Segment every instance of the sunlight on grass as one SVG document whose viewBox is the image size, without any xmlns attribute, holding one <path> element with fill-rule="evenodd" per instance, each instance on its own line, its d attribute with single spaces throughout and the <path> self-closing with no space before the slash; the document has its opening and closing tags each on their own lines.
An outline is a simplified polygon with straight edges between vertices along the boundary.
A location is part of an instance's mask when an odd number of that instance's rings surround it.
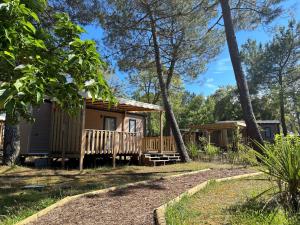
<svg viewBox="0 0 300 225">
<path fill-rule="evenodd" d="M 261 198 L 253 198 L 264 191 L 271 188 L 276 185 L 257 176 L 257 178 L 247 179 L 217 183 L 210 183 L 207 187 L 191 197 L 184 197 L 180 202 L 168 207 L 166 214 L 167 224 L 172 225 L 197 225 L 206 224 L 215 225 L 219 224 L 242 225 L 251 225 L 255 224 L 264 225 L 294 225 L 299 224 L 300 220 L 284 213 L 277 205 L 265 205 L 269 198 L 270 193 L 273 189 Z"/>
<path fill-rule="evenodd" d="M 130 166 L 118 167 L 114 169 L 110 167 L 101 167 L 93 169 L 87 169 L 81 172 L 77 170 L 63 170 L 41 169 L 37 169 L 22 167 L 8 167 L 4 166 L 0 167 L 0 200 L 1 204 L 0 211 L 0 224 L 13 224 L 52 204 L 65 196 L 74 195 L 86 192 L 134 182 L 162 177 L 175 174 L 193 171 L 208 168 L 230 168 L 232 165 L 227 165 L 212 163 L 191 162 L 193 163 L 177 164 L 156 167 L 136 166 Z M 45 185 L 45 188 L 41 190 L 25 190 L 24 185 Z"/>
</svg>

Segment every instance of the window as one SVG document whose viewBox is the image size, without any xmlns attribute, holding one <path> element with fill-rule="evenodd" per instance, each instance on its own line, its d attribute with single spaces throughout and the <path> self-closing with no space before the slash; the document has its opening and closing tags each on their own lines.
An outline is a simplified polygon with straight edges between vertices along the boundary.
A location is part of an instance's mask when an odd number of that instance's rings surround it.
<svg viewBox="0 0 300 225">
<path fill-rule="evenodd" d="M 264 129 L 264 133 L 266 138 L 272 138 L 272 131 L 270 127 L 265 127 Z"/>
<path fill-rule="evenodd" d="M 114 117 L 104 117 L 104 130 L 115 131 L 116 129 L 116 118 Z"/>
<path fill-rule="evenodd" d="M 136 120 L 132 119 L 129 119 L 129 132 L 132 133 L 136 133 L 137 132 L 136 127 Z"/>
</svg>

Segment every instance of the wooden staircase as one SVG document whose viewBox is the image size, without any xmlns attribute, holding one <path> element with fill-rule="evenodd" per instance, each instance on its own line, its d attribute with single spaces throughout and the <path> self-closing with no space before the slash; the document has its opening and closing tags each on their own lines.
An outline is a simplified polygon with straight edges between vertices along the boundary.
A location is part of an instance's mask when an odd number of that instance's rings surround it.
<svg viewBox="0 0 300 225">
<path fill-rule="evenodd" d="M 166 152 L 162 153 L 154 152 L 147 152 L 142 155 L 142 161 L 144 165 L 154 166 L 159 165 L 165 165 L 169 163 L 174 163 L 179 162 L 181 161 L 179 153 L 171 152 L 170 153 Z"/>
</svg>

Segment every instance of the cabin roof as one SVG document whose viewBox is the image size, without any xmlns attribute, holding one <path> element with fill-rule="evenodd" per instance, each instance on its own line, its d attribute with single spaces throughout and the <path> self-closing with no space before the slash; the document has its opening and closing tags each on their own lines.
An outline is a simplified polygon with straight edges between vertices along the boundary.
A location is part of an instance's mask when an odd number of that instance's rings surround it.
<svg viewBox="0 0 300 225">
<path fill-rule="evenodd" d="M 230 129 L 237 128 L 237 127 L 241 128 L 245 128 L 246 126 L 245 122 L 243 121 L 217 121 L 217 122 L 209 124 L 194 125 L 190 127 L 191 129 L 202 130 L 213 130 Z M 257 120 L 257 123 L 260 124 L 280 124 L 280 121 L 276 120 Z"/>
<path fill-rule="evenodd" d="M 280 121 L 278 120 L 257 120 L 257 123 L 260 124 L 280 124 Z"/>
<path fill-rule="evenodd" d="M 241 128 L 245 128 L 246 126 L 246 124 L 242 121 L 219 121 L 214 123 L 208 124 L 194 125 L 190 127 L 191 129 L 206 130 L 211 131 L 215 130 L 226 129 Z"/>
<path fill-rule="evenodd" d="M 86 107 L 89 108 L 104 110 L 110 111 L 127 112 L 160 112 L 165 110 L 162 106 L 146 103 L 128 99 L 122 98 L 117 98 L 117 105 L 111 104 L 107 101 L 101 100 L 101 99 L 93 101 L 91 98 L 86 98 Z"/>
</svg>

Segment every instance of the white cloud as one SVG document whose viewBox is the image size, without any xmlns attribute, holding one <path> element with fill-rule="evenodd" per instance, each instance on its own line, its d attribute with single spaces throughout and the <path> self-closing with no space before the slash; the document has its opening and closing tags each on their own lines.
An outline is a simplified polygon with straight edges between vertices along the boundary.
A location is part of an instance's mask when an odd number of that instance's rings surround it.
<svg viewBox="0 0 300 225">
<path fill-rule="evenodd" d="M 220 74 L 230 71 L 232 71 L 232 66 L 231 61 L 229 57 L 225 58 L 224 58 L 217 61 L 215 67 L 213 69 L 213 73 L 216 74 Z"/>
<path fill-rule="evenodd" d="M 209 88 L 216 89 L 217 87 L 217 85 L 209 83 L 206 83 L 205 86 Z"/>
<path fill-rule="evenodd" d="M 214 79 L 212 78 L 207 78 L 204 82 L 204 86 L 205 86 L 211 89 L 217 89 L 217 85 L 216 85 L 212 82 L 214 82 Z"/>
</svg>

